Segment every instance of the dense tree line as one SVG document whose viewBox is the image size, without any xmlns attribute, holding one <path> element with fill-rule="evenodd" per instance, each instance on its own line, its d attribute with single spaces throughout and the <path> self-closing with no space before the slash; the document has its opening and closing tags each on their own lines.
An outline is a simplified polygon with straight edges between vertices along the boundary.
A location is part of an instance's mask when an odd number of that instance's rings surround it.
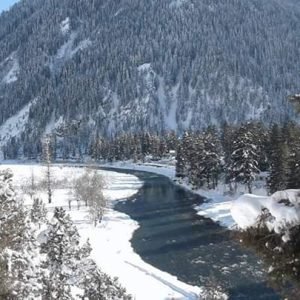
<svg viewBox="0 0 300 300">
<path fill-rule="evenodd" d="M 260 119 L 266 122 L 283 121 L 292 114 L 285 98 L 286 93 L 296 90 L 299 80 L 299 48 L 300 17 L 299 4 L 295 5 L 296 9 L 291 9 L 287 1 L 280 3 L 276 0 L 265 1 L 257 0 L 244 1 L 238 0 L 204 1 L 146 0 L 95 0 L 83 1 L 61 0 L 22 0 L 8 12 L 1 13 L 0 21 L 0 125 L 26 107 L 30 110 L 24 124 L 17 135 L 10 136 L 5 153 L 8 158 L 23 154 L 27 157 L 34 157 L 42 149 L 38 142 L 46 129 L 53 132 L 65 124 L 80 122 L 77 135 L 65 134 L 57 138 L 57 145 L 65 157 L 86 154 L 89 146 L 97 134 L 108 137 L 117 133 L 146 131 L 159 132 L 172 129 L 181 135 L 187 129 L 200 130 L 205 126 L 224 122 L 239 123 L 251 119 Z M 62 25 L 67 19 L 70 27 L 62 31 Z"/>
<path fill-rule="evenodd" d="M 132 159 L 136 161 L 144 161 L 147 156 L 152 160 L 158 160 L 169 154 L 170 150 L 176 150 L 179 142 L 177 135 L 173 132 L 162 134 L 155 134 L 148 132 L 137 134 L 125 134 L 108 139 L 103 137 L 97 137 L 90 146 L 89 151 L 89 155 L 96 160 L 113 161 L 119 161 Z"/>
<path fill-rule="evenodd" d="M 228 184 L 231 190 L 235 190 L 238 183 L 245 185 L 251 194 L 254 181 L 260 172 L 268 172 L 267 185 L 270 193 L 280 190 L 291 188 L 300 188 L 300 168 L 299 164 L 300 158 L 300 126 L 290 121 L 282 126 L 277 124 L 267 127 L 261 123 L 249 122 L 238 126 L 231 126 L 226 123 L 219 129 L 212 126 L 201 132 L 185 132 L 182 136 L 178 136 L 173 132 L 162 134 L 145 133 L 139 134 L 125 134 L 108 139 L 101 137 L 96 138 L 90 146 L 89 153 L 94 160 L 113 161 L 121 161 L 126 160 L 143 161 L 148 160 L 155 161 L 165 158 L 169 158 L 176 153 L 176 177 L 185 178 L 197 188 L 204 187 L 214 190 L 221 177 L 224 182 Z"/>
</svg>

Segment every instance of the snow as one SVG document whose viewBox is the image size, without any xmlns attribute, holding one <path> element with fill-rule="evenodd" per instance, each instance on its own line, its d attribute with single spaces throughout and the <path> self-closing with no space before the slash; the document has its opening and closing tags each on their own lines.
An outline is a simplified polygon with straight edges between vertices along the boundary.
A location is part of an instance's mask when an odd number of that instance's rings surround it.
<svg viewBox="0 0 300 300">
<path fill-rule="evenodd" d="M 231 209 L 231 213 L 234 219 L 238 225 L 241 229 L 245 229 L 251 226 L 255 225 L 258 219 L 261 214 L 263 208 L 267 203 L 269 201 L 269 197 L 258 196 L 249 194 L 243 195 L 233 202 Z"/>
<path fill-rule="evenodd" d="M 196 208 L 198 211 L 198 215 L 200 215 L 211 219 L 216 222 L 217 222 L 222 226 L 230 228 L 234 226 L 234 222 L 231 215 L 230 208 L 231 210 L 232 201 L 230 200 L 226 201 L 223 197 L 217 197 L 220 195 L 215 195 L 214 197 L 213 195 L 213 200 L 211 200 Z"/>
<path fill-rule="evenodd" d="M 86 208 L 82 206 L 78 211 L 75 203 L 73 209 L 68 212 L 77 227 L 82 238 L 83 243 L 88 237 L 93 249 L 92 256 L 102 270 L 112 276 L 117 276 L 120 282 L 127 290 L 137 300 L 184 299 L 196 299 L 201 292 L 200 288 L 188 285 L 180 281 L 175 277 L 163 272 L 144 262 L 132 249 L 130 242 L 133 233 L 138 227 L 138 223 L 125 214 L 118 212 L 113 209 L 113 205 L 118 201 L 123 201 L 134 195 L 143 184 L 137 177 L 130 175 L 98 170 L 105 178 L 107 186 L 104 192 L 109 199 L 110 206 L 106 212 L 102 223 L 95 227 L 90 223 Z M 9 167 L 15 175 L 13 181 L 16 186 L 20 187 L 24 181 L 28 180 L 33 172 L 35 177 L 40 179 L 46 168 L 38 165 L 12 165 L 1 165 L 0 169 L 5 169 Z M 83 172 L 83 168 L 58 165 L 52 167 L 52 176 L 58 181 L 65 181 L 69 183 Z M 68 209 L 69 190 L 66 188 L 57 188 L 53 194 L 53 203 L 47 205 L 48 210 L 52 211 L 54 207 L 59 206 Z M 40 196 L 46 201 L 47 197 L 44 192 Z M 25 204 L 30 205 L 31 201 L 28 197 Z"/>
<path fill-rule="evenodd" d="M 58 125 L 59 124 L 63 123 L 63 119 L 61 116 L 56 123 L 55 119 L 55 115 L 54 112 L 51 116 L 50 120 L 47 124 L 45 128 L 44 135 L 45 136 L 51 134 Z"/>
<path fill-rule="evenodd" d="M 32 101 L 26 105 L 16 114 L 10 118 L 5 121 L 0 127 L 0 148 L 4 146 L 11 138 L 15 137 L 19 137 L 23 131 L 28 121 L 29 112 L 31 107 L 35 102 L 36 101 Z"/>
<path fill-rule="evenodd" d="M 177 98 L 176 96 L 179 85 L 177 84 L 171 91 L 171 96 L 173 100 L 170 104 L 170 108 L 168 110 L 168 106 L 166 102 L 167 101 L 167 97 L 165 92 L 166 88 L 165 84 L 164 83 L 164 79 L 161 77 L 159 77 L 159 85 L 157 93 L 158 93 L 158 97 L 161 109 L 163 113 L 165 122 L 165 128 L 176 131 L 177 129 L 177 122 L 176 118 L 177 106 Z"/>
<path fill-rule="evenodd" d="M 169 5 L 170 8 L 179 8 L 184 4 L 188 2 L 188 0 L 173 0 Z"/>
<path fill-rule="evenodd" d="M 73 57 L 78 51 L 83 50 L 90 46 L 93 43 L 88 39 L 86 39 L 79 42 L 78 46 L 74 48 L 74 44 L 78 34 L 77 32 L 70 32 L 68 40 L 59 48 L 55 56 L 50 64 L 50 66 L 51 70 L 55 69 L 62 64 Z"/>
<path fill-rule="evenodd" d="M 274 230 L 277 233 L 284 233 L 283 240 L 287 241 L 289 237 L 285 230 L 289 227 L 300 223 L 300 190 L 286 190 L 277 192 L 270 196 L 258 196 L 247 194 L 242 196 L 233 202 L 231 209 L 231 213 L 238 226 L 242 229 L 246 229 L 249 227 L 258 225 L 258 221 L 264 210 L 271 214 L 265 222 L 270 231 Z"/>
<path fill-rule="evenodd" d="M 56 59 L 59 60 L 64 60 L 68 59 L 72 57 L 72 50 L 75 39 L 77 35 L 75 32 L 72 32 L 67 42 L 64 43 L 58 50 L 56 55 Z"/>
<path fill-rule="evenodd" d="M 112 96 L 111 97 L 112 108 L 110 113 L 111 119 L 111 121 L 108 126 L 108 132 L 113 133 L 116 127 L 116 122 L 115 115 L 117 114 L 119 103 L 119 99 L 117 94 L 112 92 L 109 92 L 108 97 Z"/>
<path fill-rule="evenodd" d="M 114 17 L 117 17 L 120 13 L 124 11 L 124 9 L 122 8 L 118 9 L 117 11 L 114 15 Z"/>
<path fill-rule="evenodd" d="M 62 34 L 64 34 L 64 35 L 68 33 L 70 30 L 70 19 L 68 16 L 66 19 L 61 22 L 60 27 Z"/>
<path fill-rule="evenodd" d="M 20 66 L 17 58 L 15 54 L 11 55 L 6 61 L 7 63 L 7 60 L 11 61 L 11 67 L 7 74 L 6 74 L 2 80 L 3 83 L 8 84 L 12 83 L 18 80 L 18 75 L 20 70 Z"/>
<path fill-rule="evenodd" d="M 77 47 L 75 47 L 72 51 L 71 56 L 74 56 L 78 51 L 83 50 L 89 47 L 89 45 L 90 47 L 92 43 L 90 39 L 86 39 L 81 41 L 80 42 Z"/>
<path fill-rule="evenodd" d="M 143 99 L 143 103 L 151 103 L 151 98 L 150 98 L 153 94 L 157 93 L 158 104 L 159 106 L 159 111 L 158 115 L 162 115 L 163 116 L 162 120 L 164 120 L 164 128 L 170 130 L 177 130 L 177 122 L 176 118 L 177 108 L 177 93 L 179 86 L 179 84 L 172 88 L 168 88 L 165 83 L 163 77 L 157 75 L 154 70 L 150 63 L 146 63 L 137 67 L 138 71 L 143 78 L 145 85 L 147 88 L 147 92 Z M 155 79 L 158 79 L 159 84 L 157 89 L 155 86 Z"/>
<path fill-rule="evenodd" d="M 144 64 L 143 64 L 139 66 L 138 65 L 138 70 L 139 72 L 152 71 L 152 68 L 151 63 L 146 63 Z"/>
</svg>

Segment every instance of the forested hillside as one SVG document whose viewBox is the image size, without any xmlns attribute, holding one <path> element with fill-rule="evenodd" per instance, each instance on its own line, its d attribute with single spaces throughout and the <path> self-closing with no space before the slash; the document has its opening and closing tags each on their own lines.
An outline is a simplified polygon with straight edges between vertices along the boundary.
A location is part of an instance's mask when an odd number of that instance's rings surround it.
<svg viewBox="0 0 300 300">
<path fill-rule="evenodd" d="M 186 129 L 196 130 L 205 127 L 209 124 L 236 123 L 251 119 L 259 119 L 267 123 L 284 121 L 294 115 L 286 99 L 287 95 L 298 91 L 300 79 L 299 67 L 300 43 L 300 4 L 291 0 L 218 0 L 76 0 L 21 0 L 17 5 L 0 16 L 0 140 L 6 158 L 21 155 L 34 158 L 40 151 L 40 137 L 47 133 L 55 133 L 57 149 L 62 152 L 84 154 L 97 136 L 109 136 L 125 131 L 133 132 L 174 130 L 181 134 Z"/>
</svg>

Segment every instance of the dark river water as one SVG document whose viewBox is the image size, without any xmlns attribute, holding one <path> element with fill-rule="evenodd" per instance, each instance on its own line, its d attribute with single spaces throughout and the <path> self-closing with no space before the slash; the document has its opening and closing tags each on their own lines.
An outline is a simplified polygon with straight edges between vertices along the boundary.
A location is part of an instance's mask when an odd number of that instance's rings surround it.
<svg viewBox="0 0 300 300">
<path fill-rule="evenodd" d="M 192 285 L 203 286 L 207 285 L 211 282 L 219 282 L 229 294 L 231 299 L 281 299 L 267 284 L 262 262 L 254 254 L 240 247 L 238 243 L 231 238 L 230 232 L 211 220 L 197 215 L 192 205 L 203 203 L 203 198 L 173 184 L 169 179 L 162 176 L 144 172 L 122 171 L 139 177 L 145 183 L 138 193 L 128 200 L 117 204 L 116 209 L 127 214 L 139 223 L 140 227 L 135 232 L 131 241 L 134 249 L 146 262 L 177 277 L 182 281 Z"/>
</svg>

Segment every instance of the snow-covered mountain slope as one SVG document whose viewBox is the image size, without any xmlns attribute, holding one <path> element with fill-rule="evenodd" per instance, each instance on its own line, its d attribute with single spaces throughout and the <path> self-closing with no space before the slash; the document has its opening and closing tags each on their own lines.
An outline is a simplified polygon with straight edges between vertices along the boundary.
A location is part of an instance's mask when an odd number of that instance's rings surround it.
<svg viewBox="0 0 300 300">
<path fill-rule="evenodd" d="M 265 122 L 283 121 L 295 115 L 286 98 L 291 93 L 298 92 L 300 79 L 299 64 L 300 3 L 293 0 L 251 0 L 247 1 L 235 0 L 165 0 L 121 0 L 72 1 L 68 0 L 24 0 L 0 16 L 0 124 L 16 114 L 33 99 L 40 98 L 38 104 L 30 107 L 30 119 L 16 143 L 24 147 L 25 155 L 29 156 L 37 151 L 36 143 L 44 133 L 47 126 L 62 120 L 66 124 L 79 121 L 80 125 L 75 135 L 66 137 L 62 143 L 68 149 L 79 144 L 84 152 L 96 135 L 111 135 L 119 132 L 149 130 L 156 131 L 175 130 L 181 133 L 187 129 L 199 129 L 209 124 L 238 123 L 251 119 L 259 119 Z"/>
</svg>

